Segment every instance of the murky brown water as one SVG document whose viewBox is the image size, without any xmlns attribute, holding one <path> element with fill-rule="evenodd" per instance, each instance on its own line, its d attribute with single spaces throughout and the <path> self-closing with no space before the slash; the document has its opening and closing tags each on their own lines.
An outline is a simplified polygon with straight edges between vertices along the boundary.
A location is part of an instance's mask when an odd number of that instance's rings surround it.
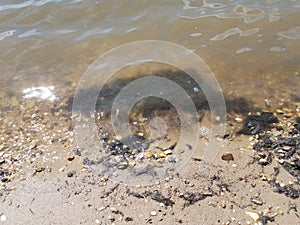
<svg viewBox="0 0 300 225">
<path fill-rule="evenodd" d="M 216 76 L 224 92 L 252 100 L 260 106 L 264 106 L 264 99 L 273 99 L 275 94 L 283 98 L 292 94 L 299 98 L 300 74 L 300 30 L 299 21 L 300 1 L 295 0 L 287 1 L 274 0 L 256 1 L 206 1 L 189 0 L 177 1 L 111 1 L 51 0 L 37 1 L 31 0 L 25 1 L 16 0 L 12 1 L 0 1 L 0 41 L 1 55 L 0 65 L 1 89 L 11 94 L 24 97 L 23 89 L 44 86 L 53 86 L 54 91 L 63 91 L 64 87 L 71 84 L 75 85 L 89 65 L 99 56 L 109 50 L 121 44 L 139 40 L 153 39 L 174 42 L 190 49 L 203 58 Z"/>
</svg>

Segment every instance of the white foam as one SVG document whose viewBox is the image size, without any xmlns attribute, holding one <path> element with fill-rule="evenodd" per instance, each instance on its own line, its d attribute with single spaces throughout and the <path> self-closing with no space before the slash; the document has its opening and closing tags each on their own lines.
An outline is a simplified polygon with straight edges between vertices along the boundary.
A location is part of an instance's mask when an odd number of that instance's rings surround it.
<svg viewBox="0 0 300 225">
<path fill-rule="evenodd" d="M 243 47 L 245 48 L 242 48 L 236 51 L 236 54 L 242 54 L 240 53 L 251 51 L 252 49 L 248 47 Z"/>
<path fill-rule="evenodd" d="M 201 33 L 197 32 L 199 33 L 193 33 L 189 35 L 192 37 L 197 37 L 202 36 L 202 33 Z"/>
<path fill-rule="evenodd" d="M 278 32 L 278 35 L 285 38 L 292 39 L 300 39 L 300 26 L 297 26 L 290 29 L 290 30 Z"/>
<path fill-rule="evenodd" d="M 24 89 L 22 92 L 24 95 L 23 97 L 27 99 L 30 98 L 38 98 L 44 100 L 51 100 L 51 101 L 56 99 L 56 97 L 52 92 L 53 89 L 54 91 L 54 87 L 52 86 L 45 87 L 41 86 L 43 87 L 33 87 Z"/>
<path fill-rule="evenodd" d="M 241 36 L 249 36 L 258 32 L 259 30 L 259 28 L 255 28 L 244 31 L 240 30 L 237 26 L 236 28 L 232 28 L 222 33 L 216 35 L 209 40 L 217 41 L 222 40 L 223 40 L 230 36 L 237 34 L 239 34 Z"/>
<path fill-rule="evenodd" d="M 8 30 L 2 33 L 0 33 L 0 40 L 2 40 L 6 38 L 7 37 L 9 37 L 13 35 L 16 31 L 17 30 Z"/>
<path fill-rule="evenodd" d="M 282 52 L 286 51 L 286 48 L 278 46 L 274 46 L 270 48 L 269 51 L 272 52 Z"/>
</svg>

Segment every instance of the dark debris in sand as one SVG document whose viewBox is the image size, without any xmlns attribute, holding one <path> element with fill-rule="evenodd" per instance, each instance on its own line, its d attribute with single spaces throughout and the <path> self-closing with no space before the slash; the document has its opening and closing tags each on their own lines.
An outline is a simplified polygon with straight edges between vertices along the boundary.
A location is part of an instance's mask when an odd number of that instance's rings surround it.
<svg viewBox="0 0 300 225">
<path fill-rule="evenodd" d="M 286 196 L 294 199 L 300 197 L 299 181 L 300 183 L 300 118 L 296 118 L 295 123 L 290 130 L 285 130 L 285 128 L 278 126 L 275 131 L 270 131 L 274 124 L 279 122 L 278 118 L 271 113 L 265 112 L 260 115 L 250 116 L 246 118 L 243 128 L 238 132 L 242 134 L 256 135 L 256 142 L 253 146 L 253 149 L 257 152 L 257 156 L 255 158 L 256 162 L 264 167 L 272 164 L 275 159 L 282 168 L 295 178 L 294 184 L 283 184 L 276 180 L 276 176 L 280 173 L 280 167 L 274 167 L 274 177 L 267 182 L 273 187 L 275 192 L 285 194 Z"/>
</svg>

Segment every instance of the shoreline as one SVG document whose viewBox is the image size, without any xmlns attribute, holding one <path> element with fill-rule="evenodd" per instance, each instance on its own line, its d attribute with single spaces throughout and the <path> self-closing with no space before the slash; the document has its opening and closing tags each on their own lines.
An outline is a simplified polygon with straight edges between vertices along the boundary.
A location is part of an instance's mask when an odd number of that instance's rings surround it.
<svg viewBox="0 0 300 225">
<path fill-rule="evenodd" d="M 83 160 L 76 148 L 72 131 L 70 112 L 66 111 L 69 99 L 65 98 L 59 105 L 54 101 L 51 106 L 31 100 L 23 101 L 24 105 L 13 104 L 10 110 L 16 114 L 10 114 L 11 118 L 20 116 L 15 109 L 19 107 L 22 119 L 14 121 L 19 124 L 18 138 L 22 130 L 24 136 L 31 128 L 31 135 L 24 137 L 24 143 L 15 146 L 18 151 L 6 152 L 5 146 L 1 146 L 1 169 L 5 174 L 1 176 L 1 195 L 0 218 L 10 224 L 18 224 L 22 223 L 33 224 L 39 223 L 60 224 L 134 224 L 253 224 L 291 224 L 299 219 L 299 214 L 296 210 L 299 197 L 276 193 L 277 184 L 271 182 L 274 177 L 274 167 L 278 168 L 280 173 L 276 177 L 279 187 L 287 187 L 292 184 L 299 193 L 299 178 L 294 177 L 275 160 L 264 166 L 257 163 L 267 158 L 263 152 L 253 150 L 254 144 L 260 141 L 264 135 L 289 135 L 299 115 L 298 108 L 289 111 L 286 106 L 274 111 L 280 122 L 263 130 L 262 137 L 258 134 L 248 135 L 235 135 L 243 126 L 242 117 L 245 122 L 246 116 L 233 114 L 229 114 L 227 131 L 229 135 L 224 139 L 223 146 L 213 164 L 206 170 L 202 172 L 197 171 L 202 156 L 196 153 L 185 167 L 173 176 L 151 186 L 132 186 L 113 183 L 106 175 L 91 169 L 88 165 L 84 165 Z M 10 133 L 6 135 L 14 136 L 14 126 L 10 126 Z M 1 118 L 9 118 L 3 110 Z M 227 155 L 232 155 L 232 159 L 226 160 Z M 299 158 L 299 148 L 297 153 Z"/>
</svg>

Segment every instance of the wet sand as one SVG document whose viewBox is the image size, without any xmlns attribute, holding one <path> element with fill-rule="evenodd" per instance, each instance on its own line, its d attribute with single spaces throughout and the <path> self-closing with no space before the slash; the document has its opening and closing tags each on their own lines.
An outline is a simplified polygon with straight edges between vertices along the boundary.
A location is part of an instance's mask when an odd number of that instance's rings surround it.
<svg viewBox="0 0 300 225">
<path fill-rule="evenodd" d="M 270 182 L 274 177 L 282 187 L 292 185 L 299 194 L 299 178 L 293 176 L 284 169 L 279 161 L 274 159 L 270 164 L 263 166 L 256 159 L 265 159 L 263 155 L 253 149 L 253 145 L 260 139 L 258 134 L 251 135 L 237 134 L 243 127 L 242 120 L 247 118 L 248 113 L 245 109 L 252 109 L 252 115 L 263 109 L 252 108 L 250 103 L 234 97 L 227 99 L 228 109 L 233 105 L 227 116 L 227 134 L 224 138 L 220 152 L 209 168 L 201 172 L 198 170 L 202 155 L 200 146 L 195 152 L 188 164 L 176 174 L 150 186 L 130 185 L 114 183 L 106 174 L 100 173 L 84 163 L 84 158 L 76 145 L 73 132 L 70 107 L 71 96 L 64 93 L 56 92 L 58 99 L 52 102 L 48 102 L 31 99 L 23 99 L 2 94 L 2 100 L 8 100 L 1 109 L 1 166 L 1 203 L 0 207 L 1 223 L 6 224 L 165 224 L 293 224 L 299 220 L 299 196 L 290 196 L 283 193 L 276 193 L 276 186 Z M 278 104 L 272 107 L 265 103 L 265 109 L 274 113 L 279 119 L 279 124 L 272 124 L 273 128 L 269 127 L 264 130 L 272 135 L 281 132 L 281 136 L 289 136 L 288 131 L 292 129 L 299 114 L 299 102 L 286 99 L 283 103 L 279 98 Z M 278 167 L 279 173 L 275 175 L 274 167 Z M 295 156 L 299 158 L 299 145 Z M 205 144 L 205 140 L 200 137 L 200 143 Z M 70 86 L 69 93 L 75 89 Z M 240 112 L 234 109 L 244 109 Z"/>
</svg>

